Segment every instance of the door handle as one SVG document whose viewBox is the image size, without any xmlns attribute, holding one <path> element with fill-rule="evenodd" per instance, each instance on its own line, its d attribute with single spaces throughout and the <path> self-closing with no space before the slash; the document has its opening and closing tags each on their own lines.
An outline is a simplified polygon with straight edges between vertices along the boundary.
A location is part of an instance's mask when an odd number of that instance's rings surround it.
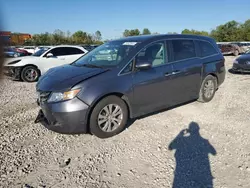
<svg viewBox="0 0 250 188">
<path fill-rule="evenodd" d="M 182 71 L 179 70 L 176 70 L 172 72 L 173 75 L 178 74 Z"/>
<path fill-rule="evenodd" d="M 169 76 L 173 73 L 171 72 L 168 72 L 164 73 L 164 76 Z"/>
<path fill-rule="evenodd" d="M 168 76 L 178 74 L 182 71 L 176 70 L 175 71 L 169 72 L 164 73 L 164 76 Z"/>
</svg>

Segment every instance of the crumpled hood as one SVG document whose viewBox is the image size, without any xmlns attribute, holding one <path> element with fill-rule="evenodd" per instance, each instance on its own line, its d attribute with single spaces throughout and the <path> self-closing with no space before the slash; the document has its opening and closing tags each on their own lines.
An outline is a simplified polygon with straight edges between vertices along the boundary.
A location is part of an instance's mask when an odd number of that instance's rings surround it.
<svg viewBox="0 0 250 188">
<path fill-rule="evenodd" d="M 80 82 L 90 78 L 94 76 L 96 76 L 107 71 L 108 71 L 108 69 L 96 68 L 83 67 L 79 67 L 71 65 L 64 65 L 49 69 L 45 74 L 40 77 L 38 82 L 36 86 L 37 90 L 44 91 L 63 91 L 68 90 L 76 84 Z"/>
</svg>

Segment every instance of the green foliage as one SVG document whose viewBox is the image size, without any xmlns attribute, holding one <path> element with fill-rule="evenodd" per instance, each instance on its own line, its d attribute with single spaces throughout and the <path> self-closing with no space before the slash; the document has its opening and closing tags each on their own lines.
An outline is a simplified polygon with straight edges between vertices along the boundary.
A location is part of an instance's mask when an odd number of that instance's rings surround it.
<svg viewBox="0 0 250 188">
<path fill-rule="evenodd" d="M 234 21 L 230 21 L 222 25 L 217 26 L 216 29 L 211 31 L 211 36 L 217 40 L 218 41 L 223 41 L 227 42 L 232 41 L 238 41 L 243 40 L 242 26 L 237 22 L 233 20 Z"/>
<path fill-rule="evenodd" d="M 68 30 L 66 33 L 58 29 L 51 33 L 47 33 L 49 32 L 39 34 L 35 34 L 31 37 L 33 38 L 28 40 L 25 42 L 25 45 L 50 45 L 69 44 L 102 44 L 101 37 L 102 36 L 100 31 L 96 31 L 94 35 L 93 36 L 90 34 L 83 31 L 77 31 L 71 35 L 71 34 Z"/>
<path fill-rule="evenodd" d="M 102 37 L 102 35 L 100 31 L 99 30 L 95 32 L 95 36 L 94 37 L 96 41 L 101 41 Z"/>
<path fill-rule="evenodd" d="M 193 30 L 185 29 L 180 33 L 185 34 L 191 34 L 198 35 L 209 36 L 209 33 L 205 31 L 200 31 L 192 29 Z"/>
<path fill-rule="evenodd" d="M 202 31 L 191 29 L 185 29 L 180 33 L 183 34 L 192 34 L 196 35 L 209 36 L 213 38 L 217 41 L 223 42 L 238 41 L 250 41 L 250 18 L 243 23 L 240 23 L 234 20 L 228 22 L 224 24 L 218 26 L 210 32 L 206 31 Z M 130 30 L 126 29 L 123 33 L 124 38 L 125 37 L 130 36 L 140 35 L 140 31 L 138 29 L 134 29 Z M 141 34 L 143 35 L 151 33 L 148 28 L 144 28 Z M 176 32 L 168 32 L 168 34 L 179 34 Z M 158 34 L 160 33 L 154 32 L 153 34 Z"/>
<path fill-rule="evenodd" d="M 136 36 L 140 35 L 140 30 L 138 29 L 134 29 L 130 30 L 126 29 L 123 33 L 124 38 L 125 37 L 132 36 Z"/>
<path fill-rule="evenodd" d="M 88 33 L 80 30 L 72 34 L 68 30 L 66 33 L 58 29 L 51 33 L 47 33 L 49 32 L 39 34 L 35 34 L 32 38 L 27 40 L 25 43 L 27 45 L 46 45 L 69 44 L 102 44 L 108 40 L 102 42 L 102 33 L 98 30 L 93 34 Z M 243 23 L 240 23 L 233 20 L 226 23 L 218 26 L 210 32 L 204 31 L 200 31 L 192 29 L 185 29 L 180 33 L 185 34 L 191 34 L 207 36 L 213 37 L 217 41 L 223 42 L 236 41 L 250 41 L 250 18 Z M 157 32 L 150 33 L 152 32 L 147 28 L 143 28 L 142 32 L 138 29 L 124 30 L 123 35 L 124 37 L 133 36 L 153 34 L 160 34 Z M 178 34 L 175 32 L 168 32 L 168 34 Z"/>
<path fill-rule="evenodd" d="M 142 34 L 143 35 L 147 35 L 151 34 L 150 30 L 148 28 L 144 28 Z"/>
</svg>

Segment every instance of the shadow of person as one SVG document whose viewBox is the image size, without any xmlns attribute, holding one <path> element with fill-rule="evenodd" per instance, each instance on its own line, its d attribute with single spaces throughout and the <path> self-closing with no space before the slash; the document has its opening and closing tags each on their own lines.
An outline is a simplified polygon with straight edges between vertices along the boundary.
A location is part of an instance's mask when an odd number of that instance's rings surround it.
<svg viewBox="0 0 250 188">
<path fill-rule="evenodd" d="M 202 138 L 199 132 L 199 126 L 196 122 L 191 122 L 188 129 L 182 130 L 177 136 L 169 145 L 169 150 L 176 150 L 175 155 L 176 162 L 176 166 L 174 176 L 173 188 L 213 188 L 213 177 L 211 172 L 209 158 L 209 153 L 216 156 L 216 151 L 212 145 L 211 145 L 207 139 Z"/>
</svg>

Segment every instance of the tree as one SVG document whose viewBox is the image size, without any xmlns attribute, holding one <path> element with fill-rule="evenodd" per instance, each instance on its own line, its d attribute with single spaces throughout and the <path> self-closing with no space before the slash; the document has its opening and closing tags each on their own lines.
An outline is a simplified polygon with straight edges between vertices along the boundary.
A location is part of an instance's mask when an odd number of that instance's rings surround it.
<svg viewBox="0 0 250 188">
<path fill-rule="evenodd" d="M 240 24 L 237 22 L 233 20 L 221 25 L 217 26 L 216 29 L 212 30 L 210 35 L 218 41 L 230 42 L 231 41 L 239 41 L 244 40 L 244 32 Z"/>
<path fill-rule="evenodd" d="M 82 44 L 86 43 L 88 35 L 87 37 L 87 33 L 80 30 L 78 31 L 77 31 L 72 35 L 72 39 L 74 44 Z"/>
<path fill-rule="evenodd" d="M 95 33 L 95 40 L 97 41 L 101 41 L 102 35 L 100 31 L 98 29 Z"/>
<path fill-rule="evenodd" d="M 148 28 L 144 28 L 142 34 L 143 35 L 147 35 L 151 34 L 150 30 Z"/>
<path fill-rule="evenodd" d="M 242 37 L 243 42 L 244 41 L 250 41 L 250 19 L 246 20 L 244 24 L 242 24 L 240 28 Z"/>
<path fill-rule="evenodd" d="M 126 29 L 123 33 L 124 38 L 125 37 L 132 36 L 136 36 L 140 35 L 140 33 L 139 29 L 134 29 L 130 30 Z"/>
<path fill-rule="evenodd" d="M 130 31 L 130 36 L 136 36 L 140 35 L 140 33 L 139 29 L 135 29 Z"/>
<path fill-rule="evenodd" d="M 130 32 L 127 28 L 123 33 L 123 36 L 126 37 L 130 36 Z"/>
<path fill-rule="evenodd" d="M 53 43 L 57 45 L 60 44 L 64 44 L 65 42 L 65 36 L 64 32 L 58 29 L 56 29 L 52 35 L 52 39 Z"/>
<path fill-rule="evenodd" d="M 205 31 L 200 31 L 192 29 L 193 30 L 185 29 L 180 33 L 185 34 L 191 34 L 198 35 L 209 36 L 209 33 Z"/>
</svg>

